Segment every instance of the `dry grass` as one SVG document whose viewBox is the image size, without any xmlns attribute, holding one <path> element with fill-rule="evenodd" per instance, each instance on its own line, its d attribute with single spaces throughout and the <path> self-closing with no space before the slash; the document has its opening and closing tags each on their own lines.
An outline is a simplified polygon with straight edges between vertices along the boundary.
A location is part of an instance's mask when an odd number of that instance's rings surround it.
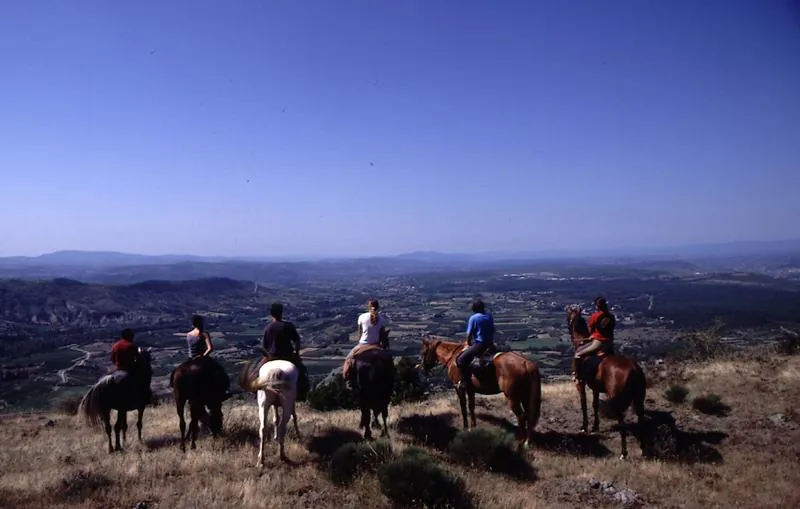
<svg viewBox="0 0 800 509">
<path fill-rule="evenodd" d="M 390 430 L 395 451 L 421 442 L 446 468 L 466 481 L 478 507 L 526 508 L 611 507 L 615 505 L 589 486 L 589 479 L 612 481 L 618 489 L 628 488 L 638 492 L 647 507 L 800 507 L 800 468 L 800 357 L 690 364 L 671 370 L 694 395 L 718 394 L 732 410 L 726 417 L 709 416 L 693 410 L 690 404 L 672 404 L 664 399 L 664 390 L 674 381 L 665 377 L 648 390 L 648 409 L 661 412 L 652 415 L 656 421 L 670 411 L 680 429 L 678 447 L 681 460 L 642 459 L 637 440 L 630 440 L 630 459 L 618 461 L 619 437 L 608 420 L 602 420 L 600 437 L 577 435 L 580 419 L 577 395 L 569 383 L 545 385 L 540 431 L 529 457 L 536 479 L 519 481 L 510 476 L 476 471 L 447 461 L 447 445 L 460 427 L 456 400 L 451 394 L 425 402 L 390 408 Z M 137 443 L 133 423 L 129 427 L 129 442 L 125 453 L 107 454 L 102 431 L 80 427 L 72 416 L 57 413 L 17 416 L 0 420 L 0 507 L 131 507 L 146 501 L 147 507 L 191 508 L 223 506 L 344 508 L 351 507 L 390 507 L 373 474 L 364 474 L 348 487 L 334 486 L 327 473 L 327 459 L 337 446 L 354 439 L 358 417 L 356 411 L 319 413 L 302 404 L 298 409 L 302 441 L 289 431 L 287 454 L 295 464 L 279 463 L 274 442 L 267 445 L 268 461 L 263 471 L 256 468 L 257 415 L 253 396 L 249 401 L 226 401 L 225 427 L 228 436 L 214 440 L 203 434 L 196 450 L 182 454 L 177 446 L 178 427 L 173 405 L 165 404 L 145 411 L 144 444 Z M 501 396 L 478 398 L 479 426 L 508 426 L 509 413 Z"/>
</svg>

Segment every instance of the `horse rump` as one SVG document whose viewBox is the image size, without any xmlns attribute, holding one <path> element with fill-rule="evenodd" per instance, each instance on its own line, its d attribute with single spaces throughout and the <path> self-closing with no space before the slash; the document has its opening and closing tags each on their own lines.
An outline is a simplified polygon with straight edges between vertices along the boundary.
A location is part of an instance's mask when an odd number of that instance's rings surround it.
<svg viewBox="0 0 800 509">
<path fill-rule="evenodd" d="M 104 408 L 109 406 L 109 398 L 115 386 L 115 381 L 113 376 L 109 374 L 102 377 L 90 388 L 80 401 L 76 417 L 80 421 L 89 426 L 94 426 L 102 422 L 101 416 Z"/>
</svg>

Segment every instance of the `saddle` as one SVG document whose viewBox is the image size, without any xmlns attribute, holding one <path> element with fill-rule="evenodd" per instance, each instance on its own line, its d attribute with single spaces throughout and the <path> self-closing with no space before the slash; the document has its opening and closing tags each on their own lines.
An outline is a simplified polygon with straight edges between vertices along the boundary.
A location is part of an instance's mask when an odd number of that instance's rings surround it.
<svg viewBox="0 0 800 509">
<path fill-rule="evenodd" d="M 496 356 L 508 350 L 499 348 L 494 344 L 481 354 L 482 355 L 475 356 L 469 365 L 470 369 L 475 376 L 481 373 L 494 368 L 493 361 Z"/>
<path fill-rule="evenodd" d="M 372 344 L 361 344 L 356 347 L 351 355 L 345 358 L 342 375 L 345 379 L 349 379 L 352 373 L 352 369 L 359 355 L 365 352 L 373 350 L 379 350 L 386 353 L 388 356 L 389 352 L 387 350 L 378 345 Z"/>
</svg>

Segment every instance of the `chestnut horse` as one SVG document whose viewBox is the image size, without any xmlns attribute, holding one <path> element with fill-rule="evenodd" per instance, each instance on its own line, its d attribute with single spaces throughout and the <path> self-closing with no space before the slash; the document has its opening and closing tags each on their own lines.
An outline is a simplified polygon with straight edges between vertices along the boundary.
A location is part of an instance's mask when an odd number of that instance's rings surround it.
<svg viewBox="0 0 800 509">
<path fill-rule="evenodd" d="M 476 426 L 475 412 L 475 394 L 493 395 L 503 393 L 517 419 L 518 427 L 517 439 L 524 438 L 525 447 L 529 445 L 540 416 L 541 404 L 541 378 L 537 363 L 528 359 L 514 351 L 493 353 L 491 360 L 476 358 L 482 366 L 476 367 L 473 360 L 471 367 L 473 390 L 468 391 L 458 387 L 460 373 L 456 363 L 456 358 L 467 346 L 467 342 L 455 342 L 436 338 L 429 340 L 423 336 L 422 359 L 421 367 L 427 372 L 439 362 L 446 367 L 448 377 L 456 387 L 465 429 L 470 429 L 467 418 L 467 400 L 471 421 L 471 428 Z"/>
<path fill-rule="evenodd" d="M 597 357 L 589 356 L 583 358 L 578 367 L 576 387 L 580 396 L 582 416 L 582 432 L 586 434 L 588 426 L 587 404 L 585 388 L 589 386 L 593 393 L 593 407 L 594 419 L 592 432 L 599 431 L 599 396 L 600 392 L 608 394 L 608 406 L 618 419 L 621 438 L 621 459 L 627 458 L 627 433 L 624 422 L 626 411 L 632 403 L 640 425 L 644 415 L 644 403 L 646 391 L 646 382 L 644 372 L 634 360 L 620 354 L 614 354 L 603 357 L 598 364 Z M 569 306 L 567 310 L 567 323 L 575 351 L 589 340 L 590 332 L 580 307 Z"/>
</svg>

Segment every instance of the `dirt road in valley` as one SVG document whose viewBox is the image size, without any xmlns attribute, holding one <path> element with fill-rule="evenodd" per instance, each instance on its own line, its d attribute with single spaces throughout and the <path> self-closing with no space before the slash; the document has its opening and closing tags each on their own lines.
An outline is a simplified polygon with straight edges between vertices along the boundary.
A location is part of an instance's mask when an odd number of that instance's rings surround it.
<svg viewBox="0 0 800 509">
<path fill-rule="evenodd" d="M 70 345 L 70 349 L 84 354 L 84 356 L 76 360 L 72 365 L 67 368 L 59 370 L 57 374 L 59 380 L 56 384 L 56 388 L 61 385 L 67 384 L 68 380 L 68 373 L 77 367 L 82 366 L 90 359 L 92 354 L 88 351 L 76 345 Z"/>
</svg>

